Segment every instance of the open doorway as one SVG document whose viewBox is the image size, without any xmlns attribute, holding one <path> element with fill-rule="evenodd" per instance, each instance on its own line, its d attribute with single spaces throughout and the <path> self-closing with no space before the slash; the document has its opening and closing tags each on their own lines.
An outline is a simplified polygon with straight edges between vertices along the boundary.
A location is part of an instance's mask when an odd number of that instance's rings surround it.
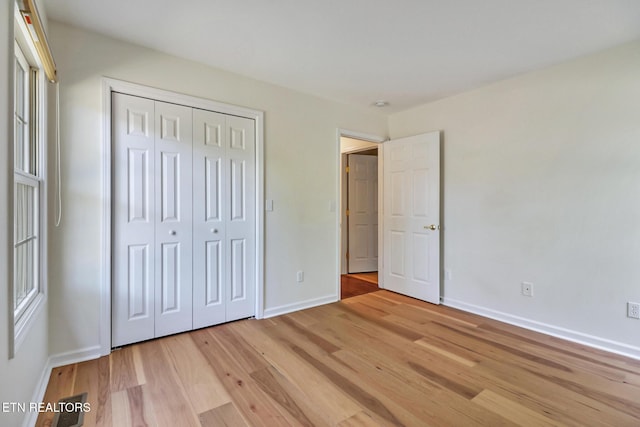
<svg viewBox="0 0 640 427">
<path fill-rule="evenodd" d="M 352 137 L 340 136 L 340 186 L 341 190 L 340 207 L 341 216 L 340 279 L 340 294 L 343 299 L 379 290 L 378 284 L 379 220 L 379 192 L 378 183 L 379 143 Z"/>
</svg>

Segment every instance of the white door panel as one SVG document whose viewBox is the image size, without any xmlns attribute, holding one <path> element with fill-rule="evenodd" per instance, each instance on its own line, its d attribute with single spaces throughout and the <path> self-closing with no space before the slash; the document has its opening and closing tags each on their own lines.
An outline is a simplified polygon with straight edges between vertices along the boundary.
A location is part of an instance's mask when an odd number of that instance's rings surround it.
<svg viewBox="0 0 640 427">
<path fill-rule="evenodd" d="M 226 304 L 226 321 L 235 320 L 252 316 L 255 311 L 255 225 L 256 221 L 255 190 L 255 124 L 254 120 L 233 116 L 227 116 L 227 146 L 226 155 L 229 168 L 227 175 L 230 181 L 228 185 L 230 202 L 224 215 L 227 215 L 226 230 L 227 251 L 226 256 L 226 265 L 230 266 L 226 275 L 226 282 L 230 284 L 230 291 L 225 300 Z"/>
<path fill-rule="evenodd" d="M 378 271 L 378 257 L 377 253 L 378 239 L 378 215 L 377 202 L 378 158 L 374 156 L 351 154 L 348 157 L 349 166 L 348 183 L 348 208 L 349 212 L 348 223 L 348 245 L 349 251 L 348 272 L 353 273 Z"/>
<path fill-rule="evenodd" d="M 225 246 L 226 232 L 224 221 L 224 210 L 228 198 L 225 155 L 227 135 L 225 130 L 226 124 L 226 115 L 195 109 L 193 113 L 194 142 L 193 147 L 193 225 L 194 229 L 193 240 L 194 247 L 193 260 L 193 318 L 194 328 L 200 328 L 224 322 L 226 314 L 225 306 L 226 250 Z"/>
<path fill-rule="evenodd" d="M 192 108 L 159 102 L 155 102 L 155 135 L 156 173 L 156 210 L 157 214 L 155 223 L 156 243 L 155 336 L 159 337 L 192 329 L 192 201 Z"/>
<path fill-rule="evenodd" d="M 384 157 L 384 235 L 385 243 L 384 263 L 385 267 L 384 288 L 437 304 L 440 302 L 440 159 L 440 132 L 431 133 L 390 141 L 383 145 Z"/>
<path fill-rule="evenodd" d="M 154 150 L 154 101 L 115 93 L 112 97 L 112 131 L 114 138 L 113 150 L 114 186 L 113 215 L 115 232 L 113 236 L 112 345 L 119 346 L 154 337 L 154 293 L 155 271 L 153 265 L 155 240 L 154 219 L 155 215 Z"/>
</svg>

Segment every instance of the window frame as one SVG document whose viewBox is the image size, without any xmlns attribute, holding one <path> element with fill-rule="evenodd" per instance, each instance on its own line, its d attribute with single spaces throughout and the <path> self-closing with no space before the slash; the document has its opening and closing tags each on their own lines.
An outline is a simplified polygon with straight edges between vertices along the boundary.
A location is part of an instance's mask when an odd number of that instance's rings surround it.
<svg viewBox="0 0 640 427">
<path fill-rule="evenodd" d="M 47 82 L 43 67 L 20 12 L 16 5 L 14 21 L 14 50 L 13 61 L 20 61 L 19 56 L 30 66 L 26 73 L 30 82 L 25 82 L 29 95 L 27 100 L 29 104 L 27 128 L 29 135 L 28 150 L 33 160 L 22 170 L 16 167 L 17 158 L 14 152 L 11 164 L 13 168 L 11 189 L 13 233 L 10 243 L 12 273 L 8 299 L 9 311 L 11 315 L 9 357 L 13 358 L 28 335 L 29 331 L 46 304 L 47 279 L 47 228 L 46 143 L 47 133 L 46 98 Z M 34 225 L 33 234 L 37 243 L 33 257 L 34 269 L 34 287 L 16 308 L 15 299 L 17 280 L 16 256 L 17 244 L 17 201 L 19 185 L 26 185 L 34 189 Z M 13 110 L 14 133 L 18 131 L 15 127 L 16 99 L 14 101 Z M 14 97 L 17 83 L 14 64 L 13 89 Z M 16 150 L 16 139 L 15 135 L 10 142 Z"/>
</svg>

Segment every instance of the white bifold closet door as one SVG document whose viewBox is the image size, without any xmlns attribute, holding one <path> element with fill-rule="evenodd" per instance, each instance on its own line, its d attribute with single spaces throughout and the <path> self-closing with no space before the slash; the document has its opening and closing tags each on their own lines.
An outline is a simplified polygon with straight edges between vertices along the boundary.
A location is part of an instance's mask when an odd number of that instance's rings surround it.
<svg viewBox="0 0 640 427">
<path fill-rule="evenodd" d="M 255 130 L 254 120 L 202 110 L 194 109 L 193 187 L 194 195 L 194 288 L 193 327 L 197 328 L 252 316 L 255 309 L 255 185 Z"/>
<path fill-rule="evenodd" d="M 255 304 L 255 137 L 253 120 L 220 114 L 128 95 L 114 93 L 112 97 L 113 169 L 113 243 L 112 346 L 118 346 L 224 322 L 253 316 Z"/>
</svg>

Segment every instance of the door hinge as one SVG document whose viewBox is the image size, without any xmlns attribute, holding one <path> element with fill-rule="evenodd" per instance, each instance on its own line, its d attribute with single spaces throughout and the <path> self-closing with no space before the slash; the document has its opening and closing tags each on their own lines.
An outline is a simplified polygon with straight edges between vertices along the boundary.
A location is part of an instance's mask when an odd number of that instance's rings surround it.
<svg viewBox="0 0 640 427">
<path fill-rule="evenodd" d="M 350 171 L 350 167 L 348 166 L 346 166 L 346 173 L 349 173 Z"/>
<path fill-rule="evenodd" d="M 346 216 L 349 216 L 350 214 L 350 210 L 346 210 Z"/>
<path fill-rule="evenodd" d="M 349 252 L 347 252 L 346 254 L 346 258 L 348 261 L 349 257 Z"/>
</svg>

